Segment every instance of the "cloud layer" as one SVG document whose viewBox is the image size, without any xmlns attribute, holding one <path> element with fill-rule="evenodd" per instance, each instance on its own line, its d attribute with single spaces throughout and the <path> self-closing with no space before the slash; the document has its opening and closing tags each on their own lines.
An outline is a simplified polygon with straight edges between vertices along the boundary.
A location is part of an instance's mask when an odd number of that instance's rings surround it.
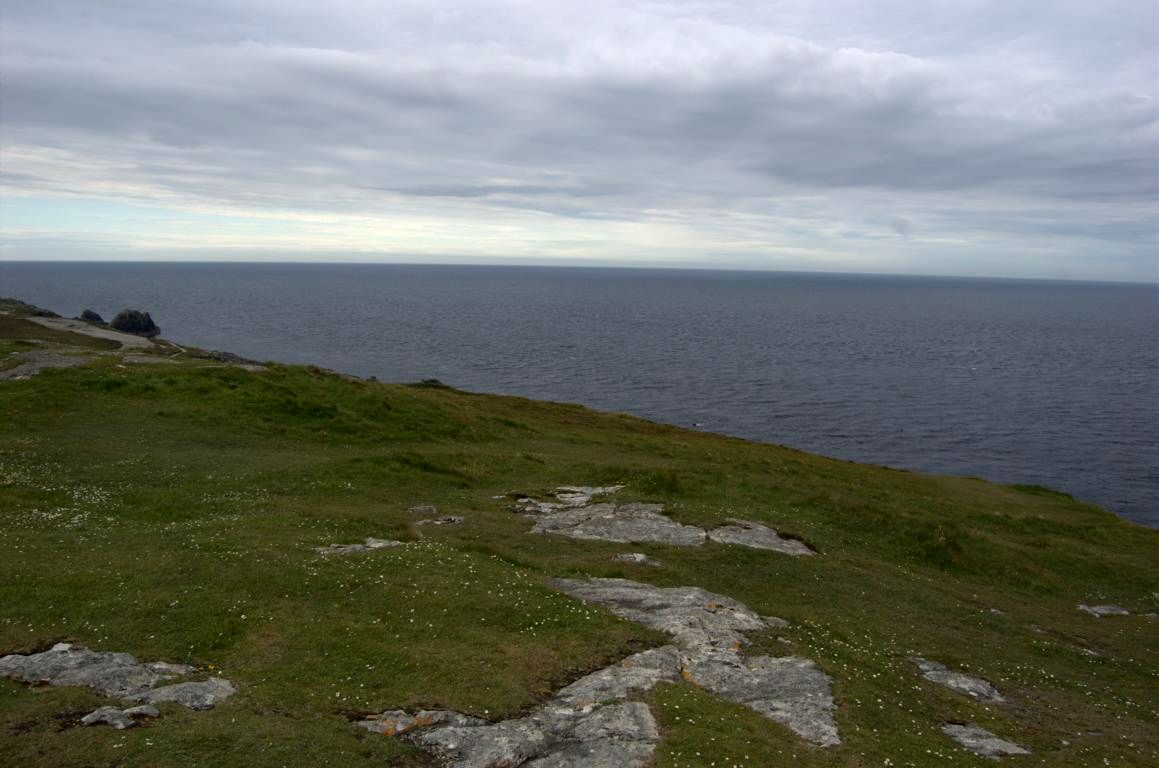
<svg viewBox="0 0 1159 768">
<path fill-rule="evenodd" d="M 5 99 L 0 117 L 3 257 L 396 258 L 411 260 L 664 264 L 1159 280 L 1159 65 L 1156 6 L 1148 2 L 1060 2 L 1028 9 L 1012 3 L 788 2 L 427 2 L 226 0 L 183 5 L 137 0 L 95 5 L 84 0 L 6 0 L 0 54 Z"/>
</svg>

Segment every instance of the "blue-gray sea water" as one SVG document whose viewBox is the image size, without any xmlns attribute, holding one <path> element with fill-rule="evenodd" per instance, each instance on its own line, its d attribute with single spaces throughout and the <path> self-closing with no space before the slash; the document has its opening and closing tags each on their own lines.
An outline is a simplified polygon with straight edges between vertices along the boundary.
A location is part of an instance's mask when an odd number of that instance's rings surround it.
<svg viewBox="0 0 1159 768">
<path fill-rule="evenodd" d="M 1159 527 L 1159 286 L 779 273 L 445 266 L 0 263 L 0 295 L 15 296 L 72 317 L 89 307 L 108 317 L 125 306 L 146 309 L 172 340 L 260 359 L 309 363 L 390 382 L 433 377 L 463 389 L 579 403 L 848 459 L 924 471 L 1051 486 L 1103 506 L 1140 523 Z"/>
</svg>

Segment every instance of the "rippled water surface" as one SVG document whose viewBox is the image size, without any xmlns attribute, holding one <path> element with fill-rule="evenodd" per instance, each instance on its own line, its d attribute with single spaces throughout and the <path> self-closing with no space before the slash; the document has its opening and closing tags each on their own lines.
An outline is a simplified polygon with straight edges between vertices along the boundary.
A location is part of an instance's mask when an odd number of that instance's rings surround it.
<svg viewBox="0 0 1159 768">
<path fill-rule="evenodd" d="M 410 381 L 432 377 L 465 389 L 569 401 L 865 462 L 1059 488 L 1150 525 L 1159 526 L 1159 290 L 1156 286 L 730 272 L 364 265 L 54 264 L 0 263 L 0 295 L 12 295 L 70 316 L 90 307 L 107 317 L 126 305 L 150 311 L 169 339 L 257 358 L 310 363 L 385 380 Z"/>
</svg>

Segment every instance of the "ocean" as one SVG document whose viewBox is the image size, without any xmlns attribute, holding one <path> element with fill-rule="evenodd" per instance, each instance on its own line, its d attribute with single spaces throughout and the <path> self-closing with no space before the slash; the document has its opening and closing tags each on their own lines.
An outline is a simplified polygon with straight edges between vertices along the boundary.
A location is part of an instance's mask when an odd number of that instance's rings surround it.
<svg viewBox="0 0 1159 768">
<path fill-rule="evenodd" d="M 1088 500 L 1144 525 L 1159 526 L 1159 286 L 952 278 L 671 270 L 383 265 L 70 263 L 0 262 L 0 295 L 13 296 L 72 317 L 88 307 L 108 318 L 124 306 L 150 311 L 167 339 L 264 360 L 312 364 L 387 381 L 439 380 L 462 389 L 572 402 L 704 430 L 785 445 L 838 458 L 930 472 L 1049 486 Z"/>
</svg>

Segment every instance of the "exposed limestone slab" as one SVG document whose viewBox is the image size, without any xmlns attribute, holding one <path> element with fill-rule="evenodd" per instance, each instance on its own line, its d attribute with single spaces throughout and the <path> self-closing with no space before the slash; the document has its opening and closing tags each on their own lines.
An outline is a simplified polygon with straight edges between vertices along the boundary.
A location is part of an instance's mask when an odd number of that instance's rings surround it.
<svg viewBox="0 0 1159 768">
<path fill-rule="evenodd" d="M 793 556 L 810 556 L 815 554 L 814 550 L 802 541 L 780 536 L 776 530 L 755 522 L 735 519 L 730 519 L 728 525 L 719 527 L 708 532 L 708 537 L 714 541 L 723 544 L 733 544 L 760 549 L 770 550 Z"/>
<path fill-rule="evenodd" d="M 28 684 L 36 685 L 43 684 L 61 687 L 88 687 L 110 697 L 125 698 L 152 688 L 159 683 L 193 671 L 192 667 L 161 663 L 144 664 L 128 653 L 98 652 L 82 647 L 61 643 L 47 651 L 28 655 L 13 654 L 0 658 L 0 675 Z"/>
<path fill-rule="evenodd" d="M 628 656 L 620 662 L 585 676 L 558 691 L 547 706 L 557 709 L 589 710 L 596 705 L 626 699 L 630 693 L 648 691 L 661 681 L 676 682 L 681 679 L 682 660 L 678 649 L 672 646 L 664 646 Z"/>
<path fill-rule="evenodd" d="M 653 567 L 661 567 L 662 563 L 642 553 L 623 553 L 615 555 L 612 560 L 618 562 L 636 565 L 645 565 Z"/>
<path fill-rule="evenodd" d="M 623 489 L 622 485 L 601 487 L 585 486 L 564 486 L 558 487 L 553 495 L 558 501 L 542 501 L 527 497 L 521 497 L 516 500 L 515 509 L 519 512 L 536 515 L 549 513 L 564 509 L 586 506 L 592 501 L 593 497 L 615 493 Z"/>
<path fill-rule="evenodd" d="M 761 656 L 744 660 L 737 654 L 717 655 L 686 659 L 685 675 L 687 679 L 727 700 L 741 704 L 768 718 L 785 725 L 806 740 L 821 746 L 833 746 L 840 743 L 833 713 L 835 707 L 832 699 L 830 678 L 810 660 L 798 657 L 780 657 Z"/>
<path fill-rule="evenodd" d="M 973 724 L 960 724 L 948 723 L 942 726 L 942 731 L 968 750 L 978 755 L 988 757 L 995 757 L 1031 754 L 1028 750 L 1012 742 L 1002 739 L 985 729 Z"/>
<path fill-rule="evenodd" d="M 605 605 L 618 615 L 670 633 L 677 644 L 641 652 L 572 682 L 531 714 L 491 724 L 443 709 L 410 714 L 395 709 L 360 721 L 358 726 L 387 735 L 405 734 L 453 768 L 592 768 L 641 768 L 649 763 L 660 738 L 656 723 L 647 705 L 625 700 L 662 682 L 687 680 L 783 724 L 817 746 L 840 744 L 834 720 L 830 678 L 808 659 L 760 657 L 744 660 L 738 650 L 746 642 L 743 633 L 768 627 L 768 623 L 740 602 L 694 587 L 662 588 L 622 579 L 556 580 L 553 586 L 584 600 Z"/>
<path fill-rule="evenodd" d="M 160 713 L 155 707 L 147 705 L 124 709 L 108 706 L 101 707 L 81 718 L 81 724 L 87 726 L 107 724 L 118 730 L 122 730 L 135 726 L 138 719 L 159 717 Z"/>
<path fill-rule="evenodd" d="M 415 524 L 420 526 L 429 525 L 439 526 L 461 524 L 466 519 L 462 516 L 449 515 L 437 518 L 417 520 Z"/>
<path fill-rule="evenodd" d="M 616 615 L 672 635 L 682 650 L 708 653 L 719 650 L 728 651 L 737 649 L 748 642 L 743 633 L 765 629 L 766 625 L 762 618 L 739 601 L 695 587 L 662 588 L 625 579 L 595 578 L 589 580 L 553 579 L 550 583 L 556 588 L 579 599 L 606 606 Z"/>
<path fill-rule="evenodd" d="M 531 533 L 558 535 L 587 540 L 599 540 L 625 543 L 650 542 L 682 546 L 701 546 L 707 537 L 703 529 L 678 523 L 661 514 L 662 505 L 637 503 L 618 505 L 602 503 L 544 513 L 536 521 Z"/>
<path fill-rule="evenodd" d="M 175 702 L 193 710 L 202 710 L 211 709 L 237 691 L 229 681 L 216 676 L 205 681 L 180 683 L 156 688 L 128 697 L 128 700 L 150 704 L 166 702 Z"/>
<path fill-rule="evenodd" d="M 423 710 L 412 715 L 402 710 L 389 710 L 378 714 L 369 716 L 357 722 L 358 726 L 375 733 L 391 736 L 401 735 L 412 730 L 441 725 L 464 727 L 469 726 L 480 726 L 488 724 L 485 720 L 465 715 L 449 710 Z"/>
<path fill-rule="evenodd" d="M 624 768 L 642 768 L 649 763 L 659 740 L 659 729 L 647 705 L 637 702 L 624 702 L 597 708 L 589 712 L 539 710 L 530 716 L 479 727 L 442 727 L 419 733 L 414 741 L 430 749 L 452 768 L 506 768 L 513 765 L 528 768 L 589 768 L 594 766 Z"/>
<path fill-rule="evenodd" d="M 1077 608 L 1095 617 L 1114 616 L 1121 616 L 1130 615 L 1129 610 L 1117 605 L 1096 605 L 1078 604 Z"/>
<path fill-rule="evenodd" d="M 32 685 L 45 684 L 60 687 L 88 687 L 105 695 L 144 705 L 118 711 L 126 717 L 147 716 L 156 709 L 150 705 L 162 702 L 175 702 L 193 710 L 209 709 L 233 694 L 236 690 L 230 682 L 221 678 L 211 678 L 204 681 L 179 683 L 157 687 L 159 683 L 193 672 L 195 668 L 162 662 L 142 663 L 130 654 L 92 651 L 84 647 L 61 643 L 44 652 L 27 655 L 14 654 L 0 658 L 0 675 Z M 115 716 L 102 708 L 91 714 L 94 723 L 106 722 L 118 728 L 127 727 L 121 717 Z"/>
<path fill-rule="evenodd" d="M 916 665 L 926 679 L 979 700 L 999 703 L 1006 701 L 998 690 L 989 682 L 980 678 L 953 671 L 941 663 L 918 657 L 911 657 L 910 661 Z"/>
<path fill-rule="evenodd" d="M 681 676 L 728 700 L 745 705 L 764 716 L 786 726 L 805 739 L 821 747 L 840 744 L 834 716 L 835 706 L 831 690 L 831 679 L 810 660 L 797 657 L 772 658 L 767 655 L 745 660 L 739 651 L 748 641 L 743 634 L 773 626 L 739 601 L 695 587 L 663 588 L 623 579 L 599 579 L 581 580 L 553 579 L 552 585 L 583 600 L 604 605 L 617 615 L 672 635 L 681 653 Z"/>
<path fill-rule="evenodd" d="M 401 546 L 402 541 L 368 538 L 363 543 L 347 544 L 333 544 L 315 548 L 316 553 L 323 555 L 341 555 L 362 552 L 379 549 Z"/>
</svg>

